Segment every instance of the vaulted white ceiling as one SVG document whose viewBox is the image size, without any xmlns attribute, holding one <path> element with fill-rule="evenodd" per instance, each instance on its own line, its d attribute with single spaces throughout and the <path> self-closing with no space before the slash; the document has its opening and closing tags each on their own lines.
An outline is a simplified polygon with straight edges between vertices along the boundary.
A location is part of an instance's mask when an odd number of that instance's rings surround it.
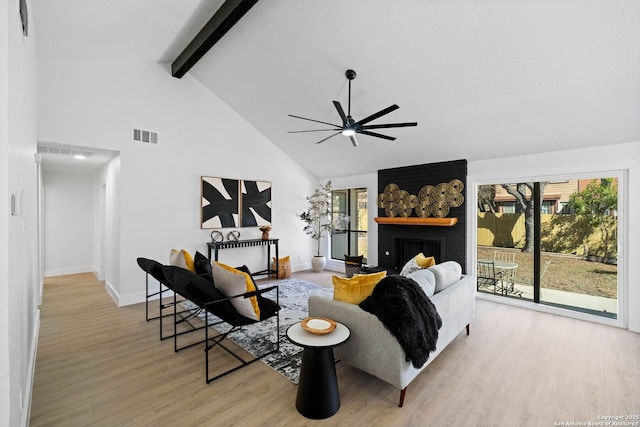
<svg viewBox="0 0 640 427">
<path fill-rule="evenodd" d="M 474 160 L 640 140 L 640 2 L 636 0 L 522 0 L 518 1 L 318 0 L 260 0 L 204 58 L 189 72 L 278 146 L 317 177 L 356 175 L 391 167 L 464 158 Z M 56 60 L 117 61 L 171 62 L 219 7 L 223 0 L 32 0 L 39 58 Z M 291 134 L 287 131 L 324 128 L 320 125 L 288 117 L 293 114 L 332 123 L 341 123 L 331 101 L 339 100 L 346 109 L 348 84 L 343 72 L 350 67 L 358 73 L 352 84 L 351 114 L 357 120 L 395 103 L 400 109 L 371 123 L 417 121 L 419 126 L 379 131 L 398 138 L 394 142 L 359 135 L 357 149 L 341 134 L 321 144 L 314 143 L 330 134 L 326 132 Z"/>
</svg>

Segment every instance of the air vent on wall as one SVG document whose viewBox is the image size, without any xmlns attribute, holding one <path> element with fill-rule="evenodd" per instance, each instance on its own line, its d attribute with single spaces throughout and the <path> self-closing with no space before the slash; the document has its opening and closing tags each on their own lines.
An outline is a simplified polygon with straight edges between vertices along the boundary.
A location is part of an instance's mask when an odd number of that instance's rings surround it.
<svg viewBox="0 0 640 427">
<path fill-rule="evenodd" d="M 82 156 L 88 158 L 92 156 L 95 152 L 86 150 L 60 146 L 50 145 L 46 145 L 39 143 L 37 147 L 37 153 L 45 153 L 62 155 L 69 156 Z"/>
<path fill-rule="evenodd" d="M 139 142 L 157 144 L 158 136 L 157 132 L 148 131 L 134 128 L 133 131 L 133 140 Z"/>
</svg>

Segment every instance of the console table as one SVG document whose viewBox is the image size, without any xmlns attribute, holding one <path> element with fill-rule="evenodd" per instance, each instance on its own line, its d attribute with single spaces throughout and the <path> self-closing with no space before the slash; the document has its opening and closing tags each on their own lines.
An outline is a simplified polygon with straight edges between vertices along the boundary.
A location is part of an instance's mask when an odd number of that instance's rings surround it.
<svg viewBox="0 0 640 427">
<path fill-rule="evenodd" d="M 251 239 L 234 241 L 212 242 L 207 243 L 208 249 L 208 257 L 211 262 L 212 249 L 214 253 L 213 260 L 218 261 L 219 251 L 223 249 L 240 248 L 259 246 L 267 246 L 267 269 L 252 273 L 254 275 L 269 275 L 273 272 L 277 277 L 279 265 L 279 259 L 278 239 L 268 238 L 270 239 Z M 271 250 L 271 245 L 275 245 L 275 270 L 270 268 Z"/>
</svg>

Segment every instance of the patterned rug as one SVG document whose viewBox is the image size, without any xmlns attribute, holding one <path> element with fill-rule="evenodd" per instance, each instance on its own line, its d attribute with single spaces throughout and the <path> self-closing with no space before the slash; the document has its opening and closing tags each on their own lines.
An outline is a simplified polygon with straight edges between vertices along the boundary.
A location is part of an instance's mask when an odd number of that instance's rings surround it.
<svg viewBox="0 0 640 427">
<path fill-rule="evenodd" d="M 326 287 L 296 279 L 287 279 L 274 282 L 279 288 L 279 302 L 281 307 L 280 316 L 280 351 L 269 355 L 260 360 L 275 370 L 295 384 L 298 383 L 299 372 L 301 364 L 301 353 L 303 349 L 291 343 L 286 336 L 286 331 L 289 326 L 300 321 L 309 315 L 307 302 L 310 295 L 315 294 L 333 297 L 333 288 Z M 274 331 L 276 320 L 273 316 L 271 319 L 244 327 L 243 330 L 229 334 L 229 339 L 253 355 L 263 354 L 271 349 L 275 335 Z M 188 309 L 194 309 L 195 305 L 189 301 L 181 304 Z M 266 297 L 275 301 L 275 290 L 265 294 Z M 215 316 L 210 315 L 210 322 L 218 320 Z M 221 332 L 226 332 L 223 326 L 216 328 Z M 273 283 L 269 283 L 259 287 L 268 287 Z"/>
</svg>

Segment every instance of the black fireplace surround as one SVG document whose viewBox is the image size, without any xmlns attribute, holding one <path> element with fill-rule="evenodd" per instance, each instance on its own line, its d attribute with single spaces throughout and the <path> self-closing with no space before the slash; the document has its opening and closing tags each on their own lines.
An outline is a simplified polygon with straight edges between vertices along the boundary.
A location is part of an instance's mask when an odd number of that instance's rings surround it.
<svg viewBox="0 0 640 427">
<path fill-rule="evenodd" d="M 457 179 L 463 181 L 464 187 L 462 194 L 466 202 L 459 207 L 451 208 L 447 217 L 458 217 L 458 222 L 454 226 L 447 226 L 378 224 L 378 265 L 392 272 L 399 273 L 405 263 L 420 252 L 427 256 L 433 256 L 438 264 L 448 260 L 457 261 L 462 267 L 464 273 L 466 262 L 466 211 L 467 189 L 466 185 L 467 169 L 467 160 L 462 160 L 451 161 L 387 169 L 378 171 L 378 194 L 383 193 L 385 188 L 388 184 L 396 184 L 401 189 L 417 195 L 422 187 L 426 185 L 435 185 Z M 383 217 L 385 213 L 384 209 L 378 208 L 378 216 Z M 410 216 L 416 216 L 415 211 Z"/>
</svg>

